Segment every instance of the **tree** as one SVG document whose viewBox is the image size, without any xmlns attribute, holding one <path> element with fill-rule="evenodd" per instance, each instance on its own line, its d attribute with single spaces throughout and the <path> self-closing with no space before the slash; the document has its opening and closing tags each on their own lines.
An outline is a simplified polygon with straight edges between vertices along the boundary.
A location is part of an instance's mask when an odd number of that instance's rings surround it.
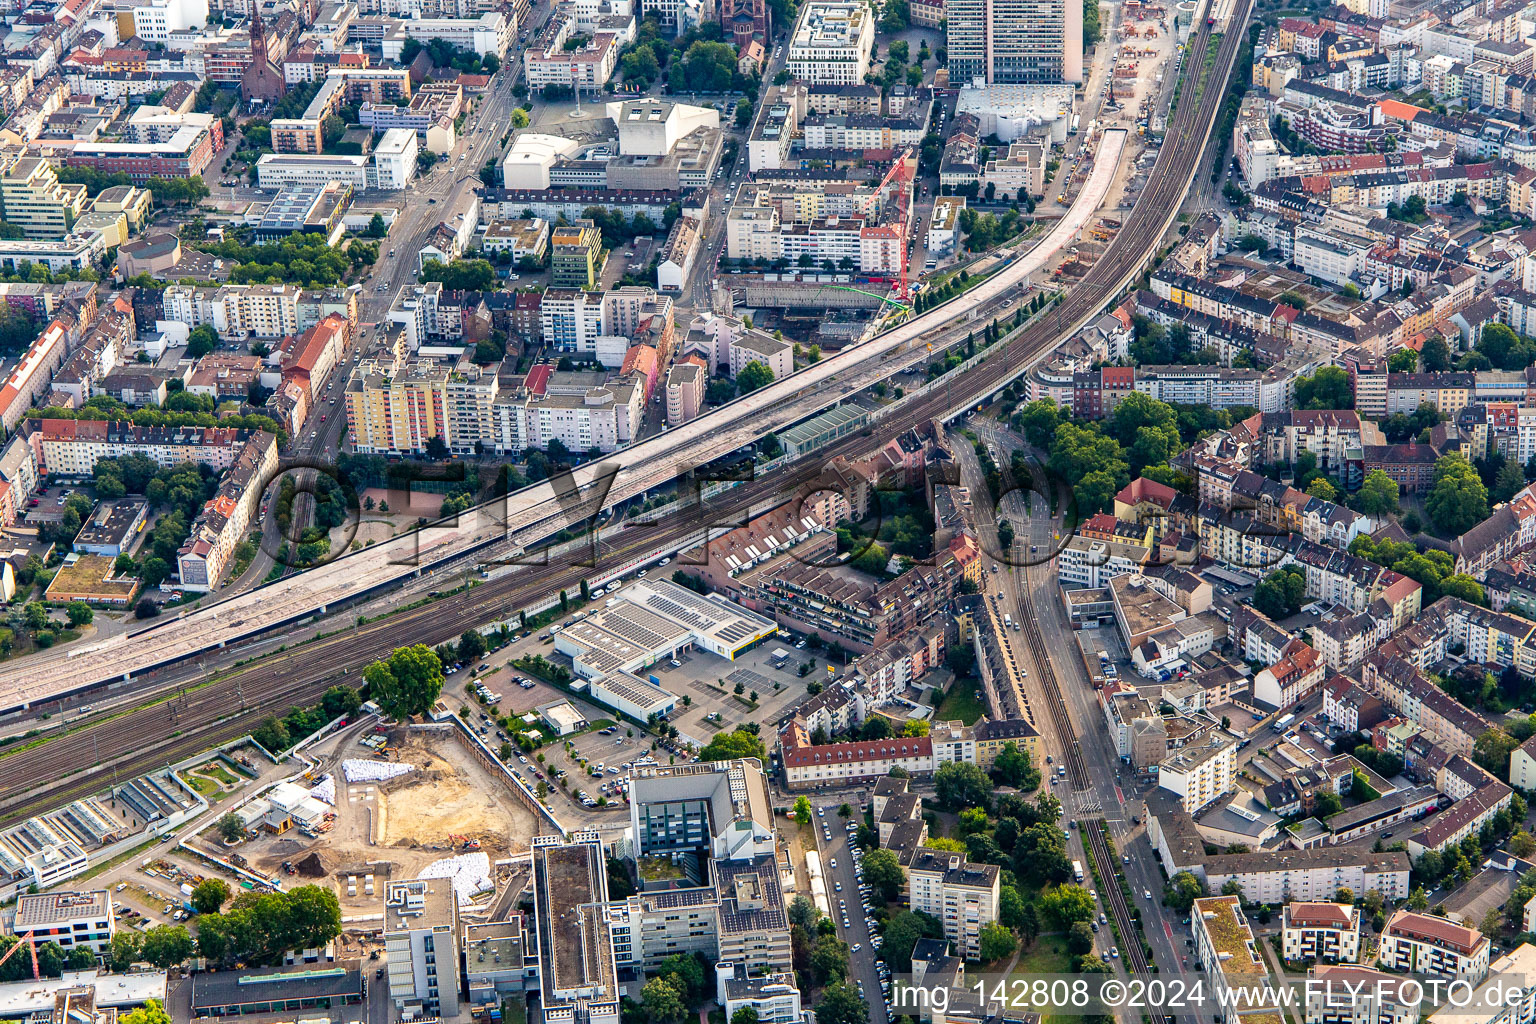
<svg viewBox="0 0 1536 1024">
<path fill-rule="evenodd" d="M 1510 756 L 1520 744 L 1501 726 L 1493 726 L 1479 735 L 1474 744 L 1474 761 L 1497 778 L 1508 779 Z"/>
<path fill-rule="evenodd" d="M 1337 793 L 1329 790 L 1325 790 L 1318 793 L 1315 799 L 1314 815 L 1323 820 L 1341 812 L 1343 807 L 1341 798 Z"/>
<path fill-rule="evenodd" d="M 1041 911 L 1061 929 L 1069 928 L 1074 921 L 1091 921 L 1095 914 L 1095 906 L 1093 898 L 1083 886 L 1072 884 L 1063 884 L 1042 893 L 1038 902 Z"/>
<path fill-rule="evenodd" d="M 1297 613 L 1305 599 L 1306 591 L 1306 578 L 1304 572 L 1293 566 L 1287 566 L 1268 575 L 1254 588 L 1253 607 L 1272 619 L 1280 619 Z"/>
<path fill-rule="evenodd" d="M 467 663 L 474 661 L 486 653 L 487 647 L 485 639 L 477 629 L 471 628 L 463 632 L 460 637 L 457 648 L 458 657 L 460 661 Z"/>
<path fill-rule="evenodd" d="M 979 935 L 980 956 L 983 961 L 997 961 L 1011 956 L 1017 947 L 1017 939 L 1011 931 L 994 921 L 983 926 Z"/>
<path fill-rule="evenodd" d="M 120 1024 L 171 1024 L 172 1018 L 165 1010 L 161 1001 L 154 999 L 149 999 L 143 1007 L 136 1008 L 119 1017 Z"/>
<path fill-rule="evenodd" d="M 211 327 L 204 325 L 195 328 L 190 332 L 187 350 L 187 357 L 196 359 L 209 354 L 216 350 L 218 343 L 218 337 Z"/>
<path fill-rule="evenodd" d="M 686 954 L 674 954 L 661 961 L 656 970 L 656 974 L 671 981 L 681 994 L 687 1005 L 691 1007 L 697 1005 L 705 994 L 704 990 L 705 978 L 703 969 L 698 960 Z"/>
<path fill-rule="evenodd" d="M 759 1020 L 759 1016 L 756 1010 L 750 1005 L 745 1005 L 740 1007 L 732 1014 L 729 1024 L 758 1024 Z"/>
<path fill-rule="evenodd" d="M 141 955 L 143 959 L 162 969 L 167 969 L 183 962 L 193 955 L 194 944 L 185 927 L 178 925 L 159 925 L 144 932 Z"/>
<path fill-rule="evenodd" d="M 1356 505 L 1359 511 L 1369 516 L 1378 518 L 1397 512 L 1400 490 L 1397 483 L 1382 470 L 1376 469 L 1368 473 L 1356 497 Z"/>
<path fill-rule="evenodd" d="M 337 685 L 327 689 L 321 699 L 321 707 L 326 719 L 332 720 L 353 715 L 360 709 L 362 701 L 358 691 L 349 686 Z"/>
<path fill-rule="evenodd" d="M 1425 499 L 1425 510 L 1439 529 L 1450 534 L 1460 534 L 1487 517 L 1489 513 L 1487 491 L 1478 473 L 1466 457 L 1458 453 L 1449 453 L 1436 460 L 1433 484 Z"/>
<path fill-rule="evenodd" d="M 1438 589 L 1441 595 L 1455 597 L 1473 604 L 1485 604 L 1486 598 L 1484 587 L 1471 575 L 1463 573 L 1457 573 L 1440 580 Z"/>
<path fill-rule="evenodd" d="M 798 894 L 791 902 L 787 912 L 792 925 L 800 927 L 808 932 L 813 928 L 821 915 L 819 910 L 811 899 L 803 894 Z"/>
<path fill-rule="evenodd" d="M 863 864 L 865 879 L 875 893 L 886 903 L 891 903 L 899 897 L 904 880 L 903 871 L 894 853 L 885 849 L 875 849 L 865 855 Z"/>
<path fill-rule="evenodd" d="M 129 967 L 140 959 L 142 940 L 138 933 L 119 930 L 113 935 L 107 956 L 108 963 L 113 971 L 121 973 L 127 971 Z"/>
<path fill-rule="evenodd" d="M 1410 910 L 1421 913 L 1428 909 L 1429 903 L 1423 884 L 1414 887 L 1406 904 Z"/>
<path fill-rule="evenodd" d="M 1425 342 L 1419 354 L 1419 360 L 1425 372 L 1441 372 L 1449 370 L 1452 364 L 1452 354 L 1449 346 L 1445 338 L 1437 334 Z"/>
<path fill-rule="evenodd" d="M 747 128 L 751 123 L 754 110 L 751 99 L 743 97 L 738 102 L 735 109 L 735 121 L 738 128 Z"/>
<path fill-rule="evenodd" d="M 246 834 L 246 828 L 240 817 L 232 812 L 228 812 L 219 818 L 216 826 L 222 838 L 227 842 L 231 843 L 236 842 L 244 838 Z"/>
<path fill-rule="evenodd" d="M 1332 366 L 1326 366 L 1319 369 L 1313 376 L 1298 380 L 1296 384 L 1296 406 L 1303 409 L 1352 409 L 1354 405 L 1353 392 L 1348 375 L 1344 369 Z"/>
<path fill-rule="evenodd" d="M 810 823 L 811 819 L 812 811 L 810 802 L 806 796 L 802 795 L 796 799 L 793 812 L 796 820 L 802 826 Z"/>
<path fill-rule="evenodd" d="M 218 913 L 231 896 L 231 890 L 228 884 L 220 878 L 208 877 L 194 887 L 190 900 L 195 911 L 199 914 L 209 914 Z"/>
<path fill-rule="evenodd" d="M 934 775 L 936 799 L 940 806 L 948 810 L 957 811 L 965 807 L 991 808 L 992 783 L 983 770 L 974 764 L 965 762 L 950 762 L 941 766 Z"/>
<path fill-rule="evenodd" d="M 719 733 L 698 753 L 698 761 L 714 761 L 733 760 L 738 758 L 755 757 L 765 762 L 767 758 L 766 750 L 760 738 L 753 733 L 740 727 L 730 733 Z"/>
<path fill-rule="evenodd" d="M 992 771 L 995 778 L 1002 784 L 1025 790 L 1033 790 L 1038 788 L 1041 782 L 1041 774 L 1034 764 L 1028 750 L 1022 749 L 1013 741 L 1007 741 L 995 759 Z"/>
<path fill-rule="evenodd" d="M 740 394 L 745 395 L 761 388 L 773 382 L 774 378 L 773 371 L 766 365 L 756 360 L 752 360 L 746 364 L 736 376 L 736 387 Z"/>
<path fill-rule="evenodd" d="M 1094 947 L 1093 930 L 1088 922 L 1079 921 L 1074 923 L 1068 931 L 1067 948 L 1069 953 L 1075 956 L 1080 956 L 1091 952 Z"/>
<path fill-rule="evenodd" d="M 831 981 L 845 981 L 848 975 L 850 954 L 848 944 L 837 938 L 835 934 L 826 934 L 818 938 L 811 951 L 810 962 L 812 972 L 819 984 L 826 984 Z"/>
<path fill-rule="evenodd" d="M 1388 357 L 1388 371 L 1394 373 L 1411 373 L 1417 370 L 1419 362 L 1419 354 L 1411 348 L 1403 348 L 1395 351 Z"/>
<path fill-rule="evenodd" d="M 658 976 L 653 978 L 644 985 L 641 994 L 641 1001 L 648 1019 L 666 1024 L 676 1024 L 683 1019 L 686 1009 L 682 994 L 672 979 Z"/>
<path fill-rule="evenodd" d="M 823 990 L 821 1000 L 816 1007 L 816 1018 L 819 1024 L 868 1024 L 868 1006 L 853 986 L 841 981 L 826 986 Z"/>
<path fill-rule="evenodd" d="M 1527 485 L 1522 467 L 1514 460 L 1506 460 L 1497 475 L 1489 497 L 1493 503 L 1503 503 L 1508 501 Z"/>
<path fill-rule="evenodd" d="M 1504 370 L 1521 370 L 1533 361 L 1533 350 L 1536 346 L 1531 340 L 1518 335 L 1506 325 L 1495 322 L 1484 326 L 1476 351 L 1489 360 L 1494 368 Z"/>
<path fill-rule="evenodd" d="M 442 664 L 434 652 L 423 643 L 394 650 L 387 661 L 376 661 L 365 668 L 363 674 L 370 687 L 372 697 L 386 714 L 397 719 L 404 719 L 427 712 L 440 695 L 443 682 Z"/>
<path fill-rule="evenodd" d="M 1206 893 L 1205 888 L 1198 878 L 1187 870 L 1178 872 L 1165 884 L 1163 901 L 1166 905 L 1183 912 L 1187 912 L 1195 899 L 1203 897 Z"/>
</svg>

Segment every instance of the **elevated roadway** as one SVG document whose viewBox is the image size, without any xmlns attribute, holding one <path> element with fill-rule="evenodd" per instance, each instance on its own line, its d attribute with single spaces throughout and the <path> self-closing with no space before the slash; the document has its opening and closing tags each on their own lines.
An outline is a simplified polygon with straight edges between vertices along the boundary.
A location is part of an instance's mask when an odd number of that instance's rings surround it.
<svg viewBox="0 0 1536 1024">
<path fill-rule="evenodd" d="M 976 313 L 984 310 L 988 319 L 1026 291 L 1031 278 L 1052 263 L 1090 221 L 1111 187 L 1129 134 L 1125 129 L 1105 131 L 1094 171 L 1071 210 L 1042 239 L 963 296 L 683 425 L 576 469 L 568 478 L 541 482 L 437 524 L 339 558 L 327 564 L 207 608 L 159 621 L 135 632 L 23 659 L 0 670 L 0 713 L 124 679 L 299 620 L 398 583 L 428 567 L 497 545 L 499 555 L 521 550 L 566 528 L 577 526 L 604 509 L 669 482 L 772 431 L 781 430 L 840 401 L 843 397 L 929 357 L 929 347 L 960 341 Z"/>
<path fill-rule="evenodd" d="M 448 523 L 355 554 L 214 608 L 188 614 L 111 641 L 9 662 L 0 674 L 0 711 L 93 688 L 200 654 L 223 664 L 234 659 L 218 649 L 245 636 L 313 615 L 342 600 L 387 588 L 424 569 L 489 547 L 521 533 L 548 535 L 550 521 L 577 521 L 686 467 L 725 453 L 785 422 L 833 404 L 840 398 L 838 370 L 883 377 L 908 360 L 922 360 L 929 338 L 967 329 L 952 322 L 970 307 L 996 305 L 1090 217 L 1091 207 L 1068 219 L 1035 251 L 963 297 L 872 340 L 707 416 L 615 456 L 620 471 L 602 499 L 591 492 L 599 467 L 582 467 L 573 477 L 587 491 L 562 505 L 547 482 L 514 494 L 503 506 L 484 506 Z M 365 664 L 404 641 L 436 643 L 451 639 L 468 626 L 509 616 L 551 594 L 697 540 L 709 527 L 814 483 L 828 458 L 869 449 L 872 431 L 864 431 L 762 480 L 734 488 L 704 508 L 693 505 L 646 530 L 622 530 L 603 546 L 599 568 L 555 564 L 523 565 L 469 591 L 306 646 L 305 656 L 279 669 L 244 672 L 245 715 L 214 699 L 203 713 L 236 729 L 249 726 L 248 716 L 291 705 L 303 693 L 318 694 L 343 667 Z M 1219 108 L 1241 33 L 1226 35 L 1204 90 L 1186 89 L 1149 183 L 1120 233 L 1101 258 L 1055 308 L 1009 336 L 948 383 L 923 389 L 882 419 L 882 437 L 935 418 L 947 419 L 998 390 L 1096 314 L 1138 275 L 1166 234 L 1195 173 Z M 1088 202 L 1118 161 L 1101 158 L 1079 203 Z M 136 731 L 120 738 L 125 754 L 162 739 Z M 1202 21 L 1192 41 L 1193 52 L 1203 52 L 1210 29 Z M 1235 0 L 1234 23 L 1244 25 L 1251 0 Z M 64 751 L 72 736 L 42 746 L 77 765 Z M 108 760 L 109 751 L 97 747 L 82 763 Z M 30 779 L 50 778 L 55 765 L 30 770 Z M 1124 146 L 1124 131 L 1106 134 L 1106 144 Z M 248 696 L 270 692 L 284 694 L 277 702 Z M 0 793 L 19 778 L 0 774 Z M 3 762 L 31 760 L 28 751 Z"/>
<path fill-rule="evenodd" d="M 333 635 L 227 673 L 211 685 L 169 702 L 93 723 L 42 745 L 0 757 L 0 818 L 11 819 L 98 788 L 105 771 L 139 772 L 249 730 L 263 717 L 318 697 L 326 687 L 406 641 L 435 644 L 452 640 L 466 627 L 505 618 L 587 578 L 600 578 L 620 567 L 697 540 L 711 524 L 744 515 L 795 492 L 814 492 L 825 461 L 838 455 L 858 455 L 875 443 L 871 431 L 848 437 L 772 476 L 733 487 L 706 508 L 685 509 L 646 529 L 617 529 L 601 544 L 600 569 L 556 563 L 506 570 L 476 587 Z M 1238 47 L 1238 33 L 1226 35 L 1204 91 L 1186 90 L 1146 190 L 1107 252 L 1049 315 L 1023 327 L 946 387 L 925 388 L 882 421 L 882 437 L 935 418 L 947 418 L 995 392 L 1094 315 L 1141 271 L 1171 225 L 1205 149 Z M 48 690 L 48 673 L 61 671 L 60 659 L 41 671 L 22 668 L 34 659 L 7 665 L 6 684 L 19 691 L 23 676 L 36 679 L 41 694 Z M 1252 0 L 1235 0 L 1234 23 L 1244 26 Z M 118 653 L 91 654 L 89 661 L 113 659 L 101 668 L 120 672 Z M 1210 31 L 1202 19 L 1191 43 L 1202 53 Z M 206 646 L 210 661 L 226 666 L 235 656 Z"/>
</svg>

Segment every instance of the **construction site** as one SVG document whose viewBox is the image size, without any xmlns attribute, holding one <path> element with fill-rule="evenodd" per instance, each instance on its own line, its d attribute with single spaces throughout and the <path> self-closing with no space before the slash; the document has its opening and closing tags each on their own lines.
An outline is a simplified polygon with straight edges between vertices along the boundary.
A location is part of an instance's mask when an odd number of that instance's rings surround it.
<svg viewBox="0 0 1536 1024">
<path fill-rule="evenodd" d="M 467 914 L 505 902 L 507 883 L 525 872 L 532 839 L 539 827 L 534 813 L 466 747 L 460 729 L 418 726 L 381 733 L 370 729 L 346 731 L 310 752 L 315 764 L 299 780 L 281 784 L 236 810 L 247 826 L 247 837 L 222 852 L 234 862 L 288 884 L 331 883 L 341 899 L 344 915 L 363 921 L 377 911 L 384 878 L 452 877 Z"/>
</svg>

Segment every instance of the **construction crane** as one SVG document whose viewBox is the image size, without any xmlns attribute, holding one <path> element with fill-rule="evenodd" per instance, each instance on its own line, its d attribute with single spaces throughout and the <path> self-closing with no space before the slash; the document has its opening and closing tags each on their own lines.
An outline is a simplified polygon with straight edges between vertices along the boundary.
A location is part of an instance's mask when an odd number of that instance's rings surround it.
<svg viewBox="0 0 1536 1024">
<path fill-rule="evenodd" d="M 31 961 L 34 980 L 40 978 L 40 972 L 37 951 L 33 936 L 33 932 L 29 930 L 18 938 L 17 942 L 0 958 L 0 966 L 10 959 L 24 944 L 29 948 L 31 955 Z"/>
<path fill-rule="evenodd" d="M 832 289 L 847 291 L 867 296 L 881 300 L 883 309 L 883 304 L 887 303 L 904 312 L 911 312 L 911 306 L 894 298 L 889 294 L 879 294 L 852 286 L 838 285 L 830 285 Z"/>
<path fill-rule="evenodd" d="M 912 301 L 908 280 L 908 256 L 907 233 L 910 220 L 910 198 L 914 172 L 907 162 L 914 152 L 909 145 L 897 157 L 877 188 L 877 196 L 881 196 L 892 182 L 896 182 L 895 197 L 900 213 L 899 219 L 900 275 L 897 293 L 900 303 L 909 307 Z"/>
</svg>

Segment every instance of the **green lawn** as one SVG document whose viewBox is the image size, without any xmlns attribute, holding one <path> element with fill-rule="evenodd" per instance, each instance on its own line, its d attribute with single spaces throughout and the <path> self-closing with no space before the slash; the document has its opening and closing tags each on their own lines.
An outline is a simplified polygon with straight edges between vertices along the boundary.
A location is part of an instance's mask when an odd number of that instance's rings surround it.
<svg viewBox="0 0 1536 1024">
<path fill-rule="evenodd" d="M 184 772 L 180 778 L 203 797 L 212 797 L 221 792 L 221 787 L 211 779 Z"/>
<path fill-rule="evenodd" d="M 226 769 L 222 766 L 217 764 L 207 764 L 196 769 L 196 774 L 208 776 L 226 786 L 233 787 L 238 785 L 238 780 Z"/>
<path fill-rule="evenodd" d="M 985 714 L 986 709 L 982 699 L 980 684 L 962 680 L 953 685 L 937 708 L 934 716 L 936 721 L 951 721 L 958 720 L 967 725 L 972 725 Z"/>
<path fill-rule="evenodd" d="M 1072 958 L 1066 951 L 1066 937 L 1060 934 L 1043 934 L 1036 938 L 1034 945 L 1021 953 L 1012 975 L 1045 974 L 1058 974 L 1071 973 Z"/>
</svg>

